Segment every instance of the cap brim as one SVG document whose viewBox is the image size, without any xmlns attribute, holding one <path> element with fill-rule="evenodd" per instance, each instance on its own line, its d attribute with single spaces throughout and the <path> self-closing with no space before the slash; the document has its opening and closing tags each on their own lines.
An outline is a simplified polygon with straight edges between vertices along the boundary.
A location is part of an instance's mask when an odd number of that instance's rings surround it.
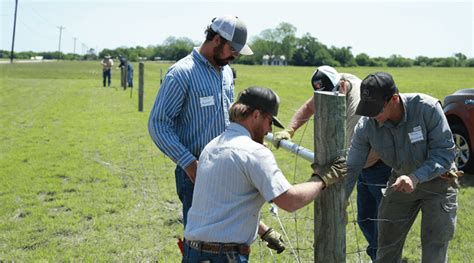
<svg viewBox="0 0 474 263">
<path fill-rule="evenodd" d="M 374 117 L 378 115 L 382 110 L 384 106 L 384 102 L 371 102 L 363 101 L 361 100 L 356 110 L 356 114 L 358 115 L 370 117 Z"/>
<path fill-rule="evenodd" d="M 246 43 L 242 49 L 241 49 L 239 53 L 242 55 L 251 55 L 255 54 L 253 52 L 247 44 Z"/>
<path fill-rule="evenodd" d="M 272 116 L 272 121 L 273 125 L 274 125 L 282 129 L 284 129 L 284 127 L 278 118 L 274 116 Z"/>
</svg>

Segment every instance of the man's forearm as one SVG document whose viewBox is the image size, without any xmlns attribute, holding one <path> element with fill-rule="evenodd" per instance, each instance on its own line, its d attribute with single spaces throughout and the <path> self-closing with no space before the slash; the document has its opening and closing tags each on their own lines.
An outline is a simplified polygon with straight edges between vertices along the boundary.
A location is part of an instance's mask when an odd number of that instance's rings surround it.
<svg viewBox="0 0 474 263">
<path fill-rule="evenodd" d="M 325 186 L 324 182 L 317 177 L 313 177 L 310 181 L 292 186 L 288 191 L 273 200 L 279 207 L 289 212 L 293 212 L 303 207 L 316 199 L 316 198 L 324 188 Z"/>
<path fill-rule="evenodd" d="M 297 111 L 293 116 L 287 128 L 291 128 L 295 131 L 309 120 L 313 116 L 315 111 L 314 107 L 313 98 L 311 98 L 305 102 Z"/>
</svg>

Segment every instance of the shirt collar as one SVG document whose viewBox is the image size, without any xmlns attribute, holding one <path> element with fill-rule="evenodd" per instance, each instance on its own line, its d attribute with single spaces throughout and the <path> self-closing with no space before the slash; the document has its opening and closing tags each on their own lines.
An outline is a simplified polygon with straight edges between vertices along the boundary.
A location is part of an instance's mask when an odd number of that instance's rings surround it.
<svg viewBox="0 0 474 263">
<path fill-rule="evenodd" d="M 215 70 L 214 66 L 199 52 L 199 48 L 201 47 L 194 47 L 192 51 L 192 56 L 197 59 L 200 63 L 202 63 Z M 223 69 L 223 67 L 220 67 L 220 71 L 224 70 Z"/>
<path fill-rule="evenodd" d="M 250 133 L 245 127 L 240 124 L 235 122 L 231 122 L 229 126 L 228 125 L 228 130 L 230 130 L 241 134 L 246 136 L 251 137 L 251 135 Z"/>
</svg>

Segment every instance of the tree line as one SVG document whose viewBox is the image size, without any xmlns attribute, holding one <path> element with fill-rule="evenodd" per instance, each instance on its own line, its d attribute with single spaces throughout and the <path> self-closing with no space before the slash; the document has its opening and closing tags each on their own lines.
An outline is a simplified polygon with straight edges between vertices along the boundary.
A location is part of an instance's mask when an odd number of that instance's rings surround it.
<svg viewBox="0 0 474 263">
<path fill-rule="evenodd" d="M 381 57 L 371 57 L 365 53 L 353 55 L 350 46 L 344 47 L 327 46 L 309 33 L 304 34 L 301 38 L 296 37 L 296 27 L 289 23 L 284 22 L 279 24 L 276 28 L 263 30 L 260 34 L 250 40 L 249 44 L 254 52 L 254 56 L 243 56 L 237 59 L 234 63 L 253 65 L 261 65 L 265 56 L 271 65 L 272 60 L 280 59 L 283 55 L 288 65 L 304 66 L 330 65 L 336 67 L 351 67 L 358 66 L 381 67 L 409 67 L 413 66 L 448 67 L 474 67 L 474 58 L 469 58 L 461 53 L 456 53 L 451 57 L 438 57 L 432 58 L 424 56 L 419 56 L 414 59 L 403 57 L 399 55 L 393 55 L 387 58 Z M 64 54 L 60 52 L 19 52 L 14 54 L 15 59 L 28 59 L 35 56 L 42 56 L 46 59 L 94 60 L 109 55 L 115 58 L 121 55 L 131 61 L 148 60 L 165 60 L 176 61 L 188 55 L 194 47 L 200 45 L 185 37 L 178 38 L 170 36 L 160 45 L 150 45 L 146 47 L 121 47 L 114 49 L 104 49 L 97 55 L 94 49 L 89 50 L 86 55 L 70 54 Z M 10 58 L 10 52 L 0 50 L 0 58 Z"/>
</svg>

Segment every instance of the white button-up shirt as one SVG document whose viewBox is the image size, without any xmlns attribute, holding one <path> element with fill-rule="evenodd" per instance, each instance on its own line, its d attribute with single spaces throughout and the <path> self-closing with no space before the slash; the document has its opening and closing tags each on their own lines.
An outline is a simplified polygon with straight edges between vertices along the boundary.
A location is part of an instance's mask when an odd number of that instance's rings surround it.
<svg viewBox="0 0 474 263">
<path fill-rule="evenodd" d="M 274 157 L 270 150 L 263 145 L 252 140 L 249 132 L 242 126 L 236 123 L 231 123 L 227 130 L 208 144 L 200 155 L 197 173 L 192 206 L 188 213 L 188 220 L 184 235 L 186 239 L 191 240 L 210 242 L 249 244 L 256 240 L 261 208 L 265 202 L 270 201 L 287 191 L 291 186 L 277 165 Z"/>
</svg>

